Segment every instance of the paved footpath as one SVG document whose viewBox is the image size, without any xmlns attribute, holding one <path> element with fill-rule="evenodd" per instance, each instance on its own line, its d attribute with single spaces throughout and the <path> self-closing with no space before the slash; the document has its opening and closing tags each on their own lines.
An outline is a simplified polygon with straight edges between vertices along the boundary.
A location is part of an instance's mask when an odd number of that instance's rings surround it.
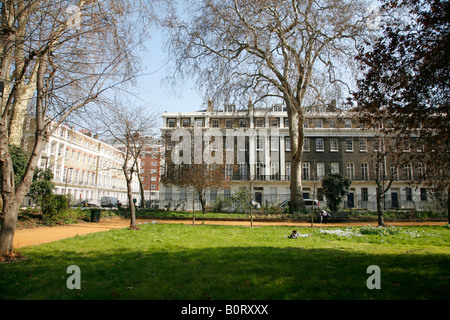
<svg viewBox="0 0 450 320">
<path fill-rule="evenodd" d="M 76 236 L 105 231 L 129 227 L 129 219 L 116 218 L 114 219 L 102 219 L 99 223 L 81 222 L 77 224 L 49 227 L 42 227 L 31 229 L 16 230 L 14 238 L 14 248 L 17 249 L 23 247 L 38 245 Z M 310 223 L 298 222 L 258 222 L 254 221 L 253 226 L 281 226 L 304 227 L 310 227 Z M 204 221 L 196 220 L 196 225 L 237 225 L 250 226 L 250 221 Z M 377 222 L 362 222 L 358 223 L 329 223 L 325 224 L 315 223 L 313 227 L 338 227 L 353 226 L 372 225 L 376 226 Z M 136 223 L 150 223 L 155 222 L 157 223 L 188 224 L 192 225 L 192 220 L 160 220 L 138 219 Z M 385 225 L 397 226 L 416 225 L 446 225 L 448 222 L 392 222 Z"/>
</svg>

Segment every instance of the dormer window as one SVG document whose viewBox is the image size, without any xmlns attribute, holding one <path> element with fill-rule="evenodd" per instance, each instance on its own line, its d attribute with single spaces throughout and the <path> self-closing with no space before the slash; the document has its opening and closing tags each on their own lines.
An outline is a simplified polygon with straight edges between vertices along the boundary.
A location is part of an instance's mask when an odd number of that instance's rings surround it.
<svg viewBox="0 0 450 320">
<path fill-rule="evenodd" d="M 224 105 L 224 112 L 234 112 L 234 105 L 230 104 L 226 104 L 228 105 Z"/>
<path fill-rule="evenodd" d="M 283 110 L 283 106 L 281 105 L 275 105 L 273 108 L 273 112 L 282 112 Z"/>
<path fill-rule="evenodd" d="M 169 128 L 173 128 L 175 127 L 176 119 L 168 119 L 167 122 L 167 124 Z"/>
</svg>

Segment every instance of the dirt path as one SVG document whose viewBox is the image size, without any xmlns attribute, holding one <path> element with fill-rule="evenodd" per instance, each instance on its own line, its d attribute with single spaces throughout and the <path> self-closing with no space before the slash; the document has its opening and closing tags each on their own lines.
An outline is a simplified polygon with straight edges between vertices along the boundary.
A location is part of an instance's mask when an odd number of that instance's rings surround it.
<svg viewBox="0 0 450 320">
<path fill-rule="evenodd" d="M 14 239 L 14 248 L 17 249 L 22 247 L 38 245 L 76 236 L 92 233 L 124 228 L 129 227 L 129 219 L 116 218 L 116 219 L 101 220 L 99 223 L 84 222 L 64 226 L 46 227 L 39 228 L 16 230 Z M 254 222 L 253 226 L 281 226 L 304 227 L 310 227 L 310 223 L 292 222 Z M 250 226 L 250 222 L 234 221 L 200 221 L 196 220 L 196 225 L 237 225 Z M 331 223 L 323 224 L 315 223 L 313 227 L 355 226 L 372 225 L 376 226 L 377 222 L 361 222 L 359 223 Z M 386 225 L 390 226 L 427 225 L 446 225 L 446 222 L 393 222 Z M 160 220 L 138 219 L 137 223 L 152 223 L 153 220 L 158 223 L 179 224 L 181 223 L 193 225 L 191 220 Z"/>
</svg>

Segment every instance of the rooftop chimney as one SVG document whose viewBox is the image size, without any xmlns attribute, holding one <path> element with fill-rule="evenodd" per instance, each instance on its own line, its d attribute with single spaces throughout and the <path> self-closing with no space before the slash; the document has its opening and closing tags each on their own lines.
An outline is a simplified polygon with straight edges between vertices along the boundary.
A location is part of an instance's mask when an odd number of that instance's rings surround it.
<svg viewBox="0 0 450 320">
<path fill-rule="evenodd" d="M 211 98 L 209 98 L 208 103 L 207 112 L 213 112 L 214 108 L 213 103 Z"/>
</svg>

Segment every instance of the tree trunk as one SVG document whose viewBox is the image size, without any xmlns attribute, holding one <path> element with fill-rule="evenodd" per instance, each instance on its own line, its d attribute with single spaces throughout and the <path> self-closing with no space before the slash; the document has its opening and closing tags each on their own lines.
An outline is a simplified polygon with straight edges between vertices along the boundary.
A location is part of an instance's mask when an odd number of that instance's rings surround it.
<svg viewBox="0 0 450 320">
<path fill-rule="evenodd" d="M 142 179 L 140 173 L 138 173 L 138 179 L 140 188 L 141 202 L 141 208 L 145 208 L 146 207 L 145 202 L 144 189 Z M 150 191 L 151 193 L 151 190 Z M 150 205 L 151 207 L 151 204 Z"/>
<path fill-rule="evenodd" d="M 301 171 L 303 148 L 303 118 L 300 118 L 298 114 L 291 108 L 293 107 L 288 107 L 289 129 L 291 144 L 291 176 L 290 193 L 291 191 L 289 206 L 289 213 L 297 212 L 301 210 L 303 206 L 302 185 L 302 169 Z"/>
<path fill-rule="evenodd" d="M 18 213 L 21 202 L 17 197 L 12 197 L 4 199 L 2 214 L 3 219 L 1 220 L 0 241 L 0 255 L 10 255 L 13 251 L 13 240 L 15 232 Z"/>
<path fill-rule="evenodd" d="M 0 223 L 0 255 L 6 255 L 11 254 L 13 250 L 13 240 L 15 232 L 19 208 L 32 182 L 32 179 L 38 159 L 42 151 L 43 141 L 44 137 L 38 134 L 32 154 L 22 181 L 15 185 L 12 161 L 9 151 L 7 135 L 7 128 L 0 123 L 0 167 L 2 171 L 1 188 L 1 195 L 3 206 L 1 210 Z"/>
<path fill-rule="evenodd" d="M 131 185 L 131 181 L 127 180 L 127 193 L 129 202 L 130 216 L 130 229 L 137 229 L 136 224 L 136 216 L 135 203 L 134 205 L 132 190 Z"/>
<path fill-rule="evenodd" d="M 195 225 L 195 192 L 193 192 L 192 195 L 193 199 L 192 197 L 193 201 L 193 223 L 191 224 Z"/>
<path fill-rule="evenodd" d="M 122 167 L 126 182 L 127 188 L 127 193 L 129 205 L 130 213 L 130 229 L 135 230 L 137 229 L 136 224 L 135 205 L 133 199 L 132 186 L 132 182 L 133 170 L 129 171 L 128 166 L 128 151 L 125 157 L 125 161 Z"/>
<path fill-rule="evenodd" d="M 376 194 L 377 204 L 378 223 L 378 227 L 379 226 L 385 227 L 384 220 L 382 206 L 382 193 L 380 189 L 380 186 L 378 186 Z"/>
<path fill-rule="evenodd" d="M 447 191 L 447 210 L 448 222 L 450 225 L 450 188 L 448 188 Z"/>
<path fill-rule="evenodd" d="M 206 202 L 201 192 L 197 193 L 199 194 L 199 198 L 201 205 L 202 209 L 202 213 L 205 214 L 206 212 Z"/>
</svg>

